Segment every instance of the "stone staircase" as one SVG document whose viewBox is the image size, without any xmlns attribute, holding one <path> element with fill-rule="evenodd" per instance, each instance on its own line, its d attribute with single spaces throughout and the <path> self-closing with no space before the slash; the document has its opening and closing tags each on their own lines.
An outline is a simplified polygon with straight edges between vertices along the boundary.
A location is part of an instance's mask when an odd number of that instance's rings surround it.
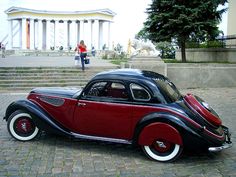
<svg viewBox="0 0 236 177">
<path fill-rule="evenodd" d="M 87 69 L 83 73 L 80 68 L 70 67 L 6 67 L 0 67 L 0 92 L 27 92 L 36 87 L 81 87 L 85 86 L 88 81 L 97 73 L 103 71 L 116 68 L 115 67 L 91 67 Z"/>
</svg>

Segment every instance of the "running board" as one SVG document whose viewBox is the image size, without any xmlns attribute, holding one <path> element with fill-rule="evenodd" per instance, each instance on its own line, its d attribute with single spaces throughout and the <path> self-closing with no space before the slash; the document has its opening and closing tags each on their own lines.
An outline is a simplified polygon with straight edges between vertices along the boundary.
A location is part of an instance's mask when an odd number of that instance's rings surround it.
<svg viewBox="0 0 236 177">
<path fill-rule="evenodd" d="M 84 139 L 93 140 L 103 141 L 110 142 L 125 144 L 132 144 L 132 141 L 130 141 L 122 139 L 111 138 L 103 137 L 94 136 L 88 135 L 84 135 L 71 132 L 71 135 L 75 137 L 76 138 Z"/>
</svg>

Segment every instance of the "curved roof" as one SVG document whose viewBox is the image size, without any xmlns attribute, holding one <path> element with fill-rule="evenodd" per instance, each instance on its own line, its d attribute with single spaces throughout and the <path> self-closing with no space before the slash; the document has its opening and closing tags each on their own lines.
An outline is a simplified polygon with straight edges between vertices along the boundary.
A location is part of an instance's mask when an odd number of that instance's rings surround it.
<svg viewBox="0 0 236 177">
<path fill-rule="evenodd" d="M 25 8 L 17 7 L 12 6 L 14 7 L 11 7 L 4 12 L 7 14 L 9 14 L 19 12 L 29 12 L 41 14 L 88 14 L 95 13 L 104 14 L 112 16 L 114 16 L 117 14 L 109 9 L 99 9 L 95 10 L 81 11 L 55 11 L 39 10 Z"/>
<path fill-rule="evenodd" d="M 38 10 L 25 8 L 17 7 L 12 6 L 4 12 L 8 15 L 8 18 L 12 19 L 16 18 L 20 18 L 20 17 L 24 18 L 28 18 L 32 17 L 40 19 L 49 17 L 59 18 L 63 19 L 67 18 L 74 19 L 72 18 L 78 19 L 82 18 L 86 19 L 93 18 L 97 17 L 99 19 L 106 20 L 110 20 L 117 14 L 109 9 L 100 9 L 84 11 L 58 11 Z"/>
<path fill-rule="evenodd" d="M 162 79 L 166 80 L 167 79 L 166 77 L 162 75 L 151 71 L 147 71 L 136 69 L 114 69 L 116 70 L 105 71 L 97 74 L 94 78 L 95 79 L 110 78 L 118 78 L 127 79 L 131 78 L 142 79 L 148 78 L 148 79 L 152 78 L 151 79 L 155 78 L 156 79 Z"/>
</svg>

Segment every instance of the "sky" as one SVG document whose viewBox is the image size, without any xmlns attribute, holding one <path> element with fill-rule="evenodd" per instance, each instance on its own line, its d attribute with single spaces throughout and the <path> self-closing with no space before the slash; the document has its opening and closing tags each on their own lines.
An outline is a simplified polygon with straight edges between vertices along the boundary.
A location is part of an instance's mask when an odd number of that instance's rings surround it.
<svg viewBox="0 0 236 177">
<path fill-rule="evenodd" d="M 143 23 L 147 17 L 147 15 L 145 12 L 146 9 L 153 0 L 0 0 L 1 2 L 8 1 L 8 7 L 14 6 L 42 10 L 65 11 L 73 11 L 101 9 L 108 8 L 113 11 L 117 14 L 114 18 L 114 22 L 113 22 L 111 27 L 112 35 L 112 40 L 115 44 L 119 43 L 125 47 L 127 46 L 129 39 L 133 39 L 138 32 L 142 29 Z M 227 14 L 223 14 L 223 21 L 219 27 L 226 35 L 227 27 Z"/>
<path fill-rule="evenodd" d="M 108 8 L 117 14 L 114 18 L 113 22 L 111 26 L 112 35 L 112 41 L 114 41 L 114 44 L 120 43 L 124 48 L 128 43 L 129 38 L 131 41 L 143 26 L 143 23 L 147 16 L 145 11 L 149 3 L 150 5 L 151 0 L 9 0 L 12 6 L 37 9 L 42 10 L 65 11 L 73 11 L 101 9 Z"/>
</svg>

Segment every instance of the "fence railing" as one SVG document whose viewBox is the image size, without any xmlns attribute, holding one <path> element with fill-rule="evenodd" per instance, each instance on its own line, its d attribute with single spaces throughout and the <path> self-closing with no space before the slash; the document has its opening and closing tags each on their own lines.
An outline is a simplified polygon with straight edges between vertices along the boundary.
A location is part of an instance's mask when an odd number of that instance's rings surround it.
<svg viewBox="0 0 236 177">
<path fill-rule="evenodd" d="M 223 36 L 219 37 L 216 39 L 212 41 L 208 41 L 203 43 L 195 42 L 187 42 L 186 44 L 186 48 L 236 48 L 236 35 L 230 35 L 228 36 Z"/>
</svg>

